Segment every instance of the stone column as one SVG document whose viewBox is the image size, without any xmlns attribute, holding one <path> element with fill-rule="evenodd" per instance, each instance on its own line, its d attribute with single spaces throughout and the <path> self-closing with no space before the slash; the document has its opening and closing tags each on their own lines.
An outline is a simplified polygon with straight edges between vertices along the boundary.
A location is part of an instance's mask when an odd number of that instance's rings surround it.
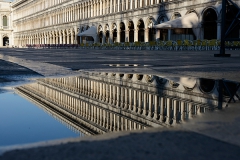
<svg viewBox="0 0 240 160">
<path fill-rule="evenodd" d="M 170 118 L 171 114 L 170 116 L 171 110 L 171 99 L 169 98 L 167 98 L 167 105 L 166 103 L 167 112 L 166 123 L 169 123 L 171 119 Z"/>
<path fill-rule="evenodd" d="M 122 87 L 120 87 L 120 107 L 123 108 L 124 108 L 124 104 L 125 96 L 126 96 L 124 90 L 124 88 Z"/>
<path fill-rule="evenodd" d="M 134 32 L 134 42 L 138 42 L 138 29 L 135 29 Z"/>
<path fill-rule="evenodd" d="M 175 125 L 177 122 L 177 100 L 173 100 L 173 121 L 172 125 Z"/>
<path fill-rule="evenodd" d="M 149 94 L 149 106 L 148 111 L 149 109 L 148 113 L 148 117 L 151 118 L 152 118 L 152 105 L 153 107 L 152 99 L 153 95 Z"/>
<path fill-rule="evenodd" d="M 110 31 L 109 33 L 110 35 L 109 39 L 109 43 L 112 44 L 113 42 L 113 32 Z"/>
<path fill-rule="evenodd" d="M 102 15 L 103 4 L 102 0 L 100 2 L 100 15 Z"/>
<path fill-rule="evenodd" d="M 154 95 L 154 119 L 157 119 L 158 117 L 158 96 L 156 95 Z"/>
<path fill-rule="evenodd" d="M 102 100 L 103 100 L 103 96 L 102 83 L 99 82 L 100 94 L 100 95 L 99 99 Z"/>
<path fill-rule="evenodd" d="M 106 84 L 106 102 L 109 103 L 109 84 Z"/>
<path fill-rule="evenodd" d="M 120 34 L 121 36 L 120 28 L 117 32 L 117 42 L 120 42 Z"/>
<path fill-rule="evenodd" d="M 139 96 L 138 103 L 138 114 L 141 114 L 142 112 L 142 99 L 143 101 L 142 96 L 142 92 L 139 92 L 138 98 Z"/>
<path fill-rule="evenodd" d="M 128 92 L 128 88 L 125 88 L 125 98 L 124 105 L 125 103 L 124 108 L 127 109 L 128 109 L 128 97 L 129 99 Z"/>
<path fill-rule="evenodd" d="M 188 107 L 186 108 L 188 108 L 187 113 L 188 111 L 188 119 L 192 119 L 192 103 L 188 103 Z"/>
<path fill-rule="evenodd" d="M 125 32 L 125 42 L 129 42 L 129 29 L 126 29 Z"/>
<path fill-rule="evenodd" d="M 116 1 L 118 2 L 118 5 L 117 12 L 121 11 L 120 10 L 120 0 Z M 118 42 L 120 42 L 119 40 Z"/>
<path fill-rule="evenodd" d="M 181 101 L 180 103 L 181 107 L 180 105 L 181 109 L 181 112 L 180 110 L 181 114 L 181 122 L 184 122 L 185 121 L 184 117 L 185 119 L 185 114 L 186 114 L 184 109 L 184 105 L 185 105 L 184 101 Z"/>
<path fill-rule="evenodd" d="M 112 12 L 112 1 L 114 0 L 110 0 L 110 9 L 109 13 L 111 14 Z"/>
<path fill-rule="evenodd" d="M 120 107 L 120 103 L 119 105 L 120 99 L 119 100 L 120 96 L 120 93 L 121 95 L 120 88 L 121 87 L 117 86 L 116 85 L 117 91 L 116 97 L 117 95 L 116 100 L 116 106 L 119 107 Z"/>
<path fill-rule="evenodd" d="M 147 104 L 147 93 L 146 92 L 142 93 L 144 94 L 143 97 L 143 115 L 146 116 L 147 114 L 147 108 L 146 110 Z"/>
<path fill-rule="evenodd" d="M 113 96 L 112 97 L 113 101 L 113 105 L 116 105 L 116 94 L 117 92 L 115 86 L 113 86 Z"/>
<path fill-rule="evenodd" d="M 133 111 L 136 112 L 137 110 L 137 103 L 136 105 L 137 101 L 137 91 L 135 90 L 133 90 Z"/>
<path fill-rule="evenodd" d="M 109 95 L 109 103 L 112 104 L 113 102 L 113 101 L 112 98 L 113 100 L 112 95 L 113 91 L 112 90 L 112 85 L 109 85 L 110 94 Z"/>
<path fill-rule="evenodd" d="M 144 42 L 149 42 L 149 28 L 146 28 L 144 31 L 144 35 L 145 33 L 144 38 Z"/>
<path fill-rule="evenodd" d="M 132 110 L 132 89 L 129 89 L 129 108 L 128 106 L 129 110 Z"/>
<path fill-rule="evenodd" d="M 128 10 L 129 9 L 128 6 L 129 8 L 128 4 L 128 0 L 125 0 L 126 4 L 126 6 L 125 10 Z"/>
</svg>

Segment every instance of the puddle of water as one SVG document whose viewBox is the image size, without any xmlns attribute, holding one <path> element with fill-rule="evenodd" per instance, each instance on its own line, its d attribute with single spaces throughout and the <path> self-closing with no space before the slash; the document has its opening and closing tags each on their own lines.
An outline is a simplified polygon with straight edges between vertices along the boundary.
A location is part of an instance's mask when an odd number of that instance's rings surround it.
<svg viewBox="0 0 240 160">
<path fill-rule="evenodd" d="M 78 137 L 83 134 L 76 131 L 70 129 L 65 125 L 64 125 L 35 105 L 17 94 L 12 92 L 0 93 L 0 103 L 1 101 L 0 110 L 0 146 L 4 146 L 30 143 L 42 141 L 57 139 L 72 137 Z"/>
<path fill-rule="evenodd" d="M 38 79 L 36 83 L 29 84 L 17 87 L 15 91 L 26 98 L 51 115 L 75 130 L 82 135 L 88 135 L 103 134 L 107 132 L 116 132 L 120 131 L 145 129 L 149 127 L 171 127 L 188 121 L 210 110 L 216 109 L 218 105 L 218 101 L 219 81 L 210 79 L 183 77 L 165 77 L 158 75 L 114 73 L 98 72 L 87 72 L 81 71 L 78 76 Z M 47 140 L 61 138 L 66 131 L 61 131 L 50 117 L 42 117 L 46 114 L 41 115 L 39 111 L 34 111 L 40 108 L 26 105 L 18 100 L 23 99 L 15 94 L 6 93 L 1 95 L 4 102 L 0 116 L 6 118 L 0 121 L 0 129 L 9 130 L 9 135 L 11 141 L 18 141 L 26 143 L 26 141 L 36 134 L 39 140 Z M 236 88 L 237 83 L 229 82 L 224 83 L 230 88 Z M 223 90 L 224 100 L 230 98 L 225 90 Z M 18 137 L 24 134 L 29 131 L 29 136 L 22 138 Z M 4 131 L 0 135 L 1 138 L 8 134 Z M 77 136 L 71 133 L 65 137 Z M 17 126 L 11 127 L 13 120 Z M 46 138 L 47 132 L 49 137 Z M 17 117 L 21 117 L 19 121 Z M 28 116 L 23 115 L 28 113 Z M 2 121 L 6 122 L 1 124 Z"/>
</svg>

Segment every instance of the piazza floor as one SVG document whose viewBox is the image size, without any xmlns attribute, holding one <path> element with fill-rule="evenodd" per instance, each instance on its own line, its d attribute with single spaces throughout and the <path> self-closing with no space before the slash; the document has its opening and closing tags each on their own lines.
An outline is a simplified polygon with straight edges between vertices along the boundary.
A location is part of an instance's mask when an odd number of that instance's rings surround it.
<svg viewBox="0 0 240 160">
<path fill-rule="evenodd" d="M 239 103 L 232 103 L 229 107 L 219 111 L 202 115 L 202 117 L 193 120 L 176 128 L 157 129 L 157 128 L 144 131 L 113 133 L 103 135 L 90 138 L 61 140 L 52 142 L 44 142 L 40 144 L 34 144 L 23 146 L 18 146 L 14 149 L 32 148 L 25 150 L 18 150 L 7 152 L 0 157 L 0 159 L 53 159 L 160 159 L 239 159 L 240 141 L 240 120 L 240 110 Z M 15 63 L 30 69 L 46 77 L 53 76 L 64 76 L 77 74 L 76 70 L 83 70 L 99 72 L 117 72 L 132 73 L 155 74 L 165 76 L 179 76 L 220 79 L 226 79 L 240 82 L 240 51 L 225 51 L 231 54 L 231 58 L 217 58 L 213 56 L 219 51 L 166 51 L 112 50 L 92 50 L 70 49 L 46 49 L 0 48 L 0 59 Z M 6 150 L 14 148 L 0 148 L 0 154 Z M 46 146 L 39 148 L 37 146 Z"/>
<path fill-rule="evenodd" d="M 45 76 L 56 76 L 73 73 L 73 71 L 80 70 L 110 72 L 138 73 L 149 74 L 154 74 L 166 76 L 182 76 L 203 78 L 222 79 L 222 78 L 240 82 L 240 54 L 239 50 L 226 51 L 226 53 L 230 53 L 232 57 L 228 58 L 214 57 L 219 51 L 159 51 L 137 50 L 101 50 L 79 49 L 35 49 L 13 48 L 15 49 L 7 48 L 0 48 L 0 59 L 10 61 L 26 67 Z M 53 65 L 62 70 L 58 71 L 52 69 Z M 45 67 L 45 71 L 37 65 Z M 69 71 L 62 71 L 67 70 Z"/>
</svg>

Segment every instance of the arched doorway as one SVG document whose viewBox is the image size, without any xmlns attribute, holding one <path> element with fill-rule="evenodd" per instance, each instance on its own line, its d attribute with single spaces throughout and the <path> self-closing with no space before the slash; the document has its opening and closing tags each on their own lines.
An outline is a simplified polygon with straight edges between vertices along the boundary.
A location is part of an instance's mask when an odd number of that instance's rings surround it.
<svg viewBox="0 0 240 160">
<path fill-rule="evenodd" d="M 101 25 L 99 25 L 98 30 L 99 43 L 103 43 L 103 30 Z"/>
<path fill-rule="evenodd" d="M 110 36 L 109 27 L 107 23 L 105 26 L 105 43 L 109 43 Z"/>
<path fill-rule="evenodd" d="M 149 19 L 148 26 L 148 32 L 149 30 L 148 35 L 148 40 L 150 41 L 154 41 L 156 38 L 156 29 L 154 28 L 153 27 L 154 24 L 153 19 Z"/>
<path fill-rule="evenodd" d="M 101 30 L 99 33 L 99 43 L 103 43 L 103 32 Z"/>
<path fill-rule="evenodd" d="M 122 21 L 120 24 L 120 42 L 125 42 L 125 25 Z"/>
<path fill-rule="evenodd" d="M 133 21 L 129 21 L 128 27 L 129 29 L 129 42 L 134 42 L 134 25 Z"/>
<path fill-rule="evenodd" d="M 217 39 L 217 15 L 215 11 L 216 10 L 214 10 L 210 8 L 211 9 L 208 9 L 204 12 L 203 17 L 203 21 L 204 35 L 204 39 L 209 39 L 207 40 L 213 39 Z"/>
<path fill-rule="evenodd" d="M 3 46 L 8 46 L 9 44 L 9 37 L 5 37 L 7 36 L 3 37 Z"/>
<path fill-rule="evenodd" d="M 138 23 L 138 41 L 140 42 L 144 42 L 144 26 L 145 28 L 143 20 L 139 20 Z"/>
<path fill-rule="evenodd" d="M 159 40 L 163 40 L 163 41 L 167 40 L 168 36 L 168 30 L 166 29 L 159 29 L 159 32 L 156 34 L 159 34 L 155 36 L 159 37 Z M 162 15 L 161 17 L 160 15 L 157 21 L 158 25 L 159 24 L 163 23 L 169 20 L 164 16 Z"/>
</svg>

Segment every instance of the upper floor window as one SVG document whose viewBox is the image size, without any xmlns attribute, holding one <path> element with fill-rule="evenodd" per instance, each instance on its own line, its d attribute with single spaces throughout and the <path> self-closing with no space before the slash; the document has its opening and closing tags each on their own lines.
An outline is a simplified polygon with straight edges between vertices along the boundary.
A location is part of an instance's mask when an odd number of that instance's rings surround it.
<svg viewBox="0 0 240 160">
<path fill-rule="evenodd" d="M 8 20 L 6 15 L 4 16 L 3 17 L 3 26 L 8 26 Z"/>
</svg>

